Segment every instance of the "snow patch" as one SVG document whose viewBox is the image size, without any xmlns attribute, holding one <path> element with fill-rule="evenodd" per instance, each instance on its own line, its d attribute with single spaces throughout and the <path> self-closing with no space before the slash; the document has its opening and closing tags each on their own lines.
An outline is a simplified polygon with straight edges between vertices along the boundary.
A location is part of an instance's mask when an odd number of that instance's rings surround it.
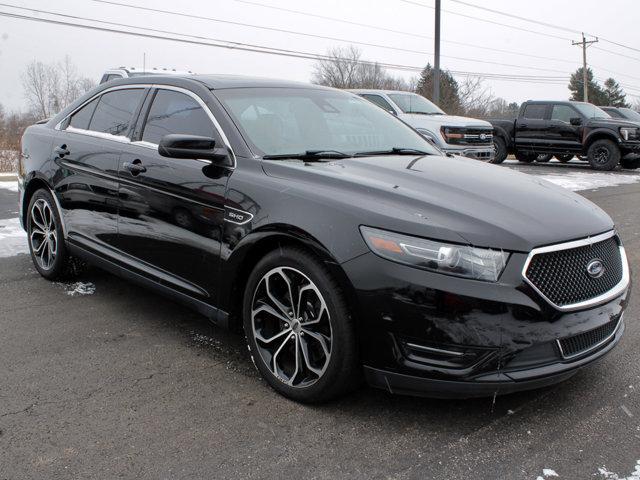
<svg viewBox="0 0 640 480">
<path fill-rule="evenodd" d="M 5 181 L 0 179 L 0 189 L 4 189 L 13 192 L 17 193 L 18 191 L 18 182 L 16 181 Z"/>
<path fill-rule="evenodd" d="M 75 283 L 64 284 L 65 289 L 65 293 L 70 296 L 75 296 L 94 295 L 96 288 L 94 284 L 90 282 L 75 282 Z"/>
<path fill-rule="evenodd" d="M 543 468 L 543 476 L 546 477 L 558 477 L 558 475 L 553 469 L 549 469 L 545 468 L 544 470 Z"/>
<path fill-rule="evenodd" d="M 21 226 L 18 218 L 12 218 L 8 219 L 0 219 L 0 258 L 14 256 L 20 254 L 29 253 L 29 250 L 26 233 Z"/>
<path fill-rule="evenodd" d="M 552 173 L 554 174 L 533 175 L 537 177 L 550 182 L 567 189 L 574 191 L 587 190 L 640 182 L 640 174 L 623 174 L 614 172 L 608 173 L 581 172 L 577 171 L 575 172 L 568 172 L 560 174 Z"/>
<path fill-rule="evenodd" d="M 604 467 L 598 468 L 598 474 L 603 478 L 607 480 L 640 480 L 640 459 L 636 463 L 635 468 L 631 475 L 626 477 L 621 477 L 617 474 L 609 471 Z"/>
</svg>

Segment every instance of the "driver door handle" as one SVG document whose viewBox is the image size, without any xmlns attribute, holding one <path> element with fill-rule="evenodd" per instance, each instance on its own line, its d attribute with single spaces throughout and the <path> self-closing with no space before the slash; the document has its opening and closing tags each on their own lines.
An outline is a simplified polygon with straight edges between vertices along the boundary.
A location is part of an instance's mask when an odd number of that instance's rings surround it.
<svg viewBox="0 0 640 480">
<path fill-rule="evenodd" d="M 147 171 L 146 167 L 144 167 L 139 159 L 137 159 L 130 162 L 132 163 L 126 162 L 123 165 L 123 169 L 127 170 L 134 176 Z"/>
</svg>

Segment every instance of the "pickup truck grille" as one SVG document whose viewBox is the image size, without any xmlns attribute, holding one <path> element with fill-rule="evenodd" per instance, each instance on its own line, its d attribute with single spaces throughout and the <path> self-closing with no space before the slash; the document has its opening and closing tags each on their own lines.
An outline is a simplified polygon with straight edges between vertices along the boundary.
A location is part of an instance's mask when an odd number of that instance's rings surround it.
<svg viewBox="0 0 640 480">
<path fill-rule="evenodd" d="M 588 244 L 568 249 L 554 250 L 536 254 L 532 256 L 525 272 L 526 279 L 549 301 L 555 306 L 564 307 L 585 302 L 605 294 L 612 290 L 622 281 L 624 268 L 623 261 L 617 238 L 614 236 L 592 244 Z M 602 264 L 603 271 L 597 275 L 590 274 L 588 266 L 597 260 Z"/>
<path fill-rule="evenodd" d="M 450 127 L 442 127 L 442 133 L 447 143 L 461 145 L 491 145 L 493 141 L 493 130 L 489 128 Z"/>
</svg>

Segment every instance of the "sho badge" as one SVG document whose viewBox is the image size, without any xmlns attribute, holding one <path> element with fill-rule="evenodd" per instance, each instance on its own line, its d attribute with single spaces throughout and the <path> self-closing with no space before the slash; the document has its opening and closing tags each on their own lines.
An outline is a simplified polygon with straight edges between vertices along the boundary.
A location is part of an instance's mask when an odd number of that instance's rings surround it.
<svg viewBox="0 0 640 480">
<path fill-rule="evenodd" d="M 605 268 L 602 260 L 598 259 L 593 259 L 588 263 L 587 268 L 587 272 L 590 277 L 594 278 L 598 278 L 602 276 L 605 272 Z"/>
</svg>

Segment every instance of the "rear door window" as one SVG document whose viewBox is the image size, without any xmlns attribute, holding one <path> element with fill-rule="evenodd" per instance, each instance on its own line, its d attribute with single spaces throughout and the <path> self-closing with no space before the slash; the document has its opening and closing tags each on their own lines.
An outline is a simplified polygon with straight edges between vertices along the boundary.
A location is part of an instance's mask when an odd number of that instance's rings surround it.
<svg viewBox="0 0 640 480">
<path fill-rule="evenodd" d="M 89 125 L 97 104 L 98 104 L 99 98 L 95 98 L 71 116 L 69 126 L 80 129 L 88 130 Z"/>
<path fill-rule="evenodd" d="M 89 125 L 89 130 L 99 132 L 106 133 L 117 136 L 126 136 L 132 121 L 132 117 L 138 106 L 145 90 L 140 88 L 138 89 L 127 89 L 117 90 L 106 93 L 101 96 Z"/>
<path fill-rule="evenodd" d="M 523 117 L 529 119 L 537 119 L 541 120 L 545 119 L 546 109 L 547 111 L 547 105 L 541 104 L 528 104 L 525 108 L 523 113 Z"/>
<path fill-rule="evenodd" d="M 158 145 L 162 137 L 169 134 L 183 134 L 210 137 L 216 138 L 215 129 L 211 120 L 203 108 L 195 99 L 188 95 L 180 92 L 159 89 L 157 93 L 147 116 L 141 140 Z"/>
</svg>

